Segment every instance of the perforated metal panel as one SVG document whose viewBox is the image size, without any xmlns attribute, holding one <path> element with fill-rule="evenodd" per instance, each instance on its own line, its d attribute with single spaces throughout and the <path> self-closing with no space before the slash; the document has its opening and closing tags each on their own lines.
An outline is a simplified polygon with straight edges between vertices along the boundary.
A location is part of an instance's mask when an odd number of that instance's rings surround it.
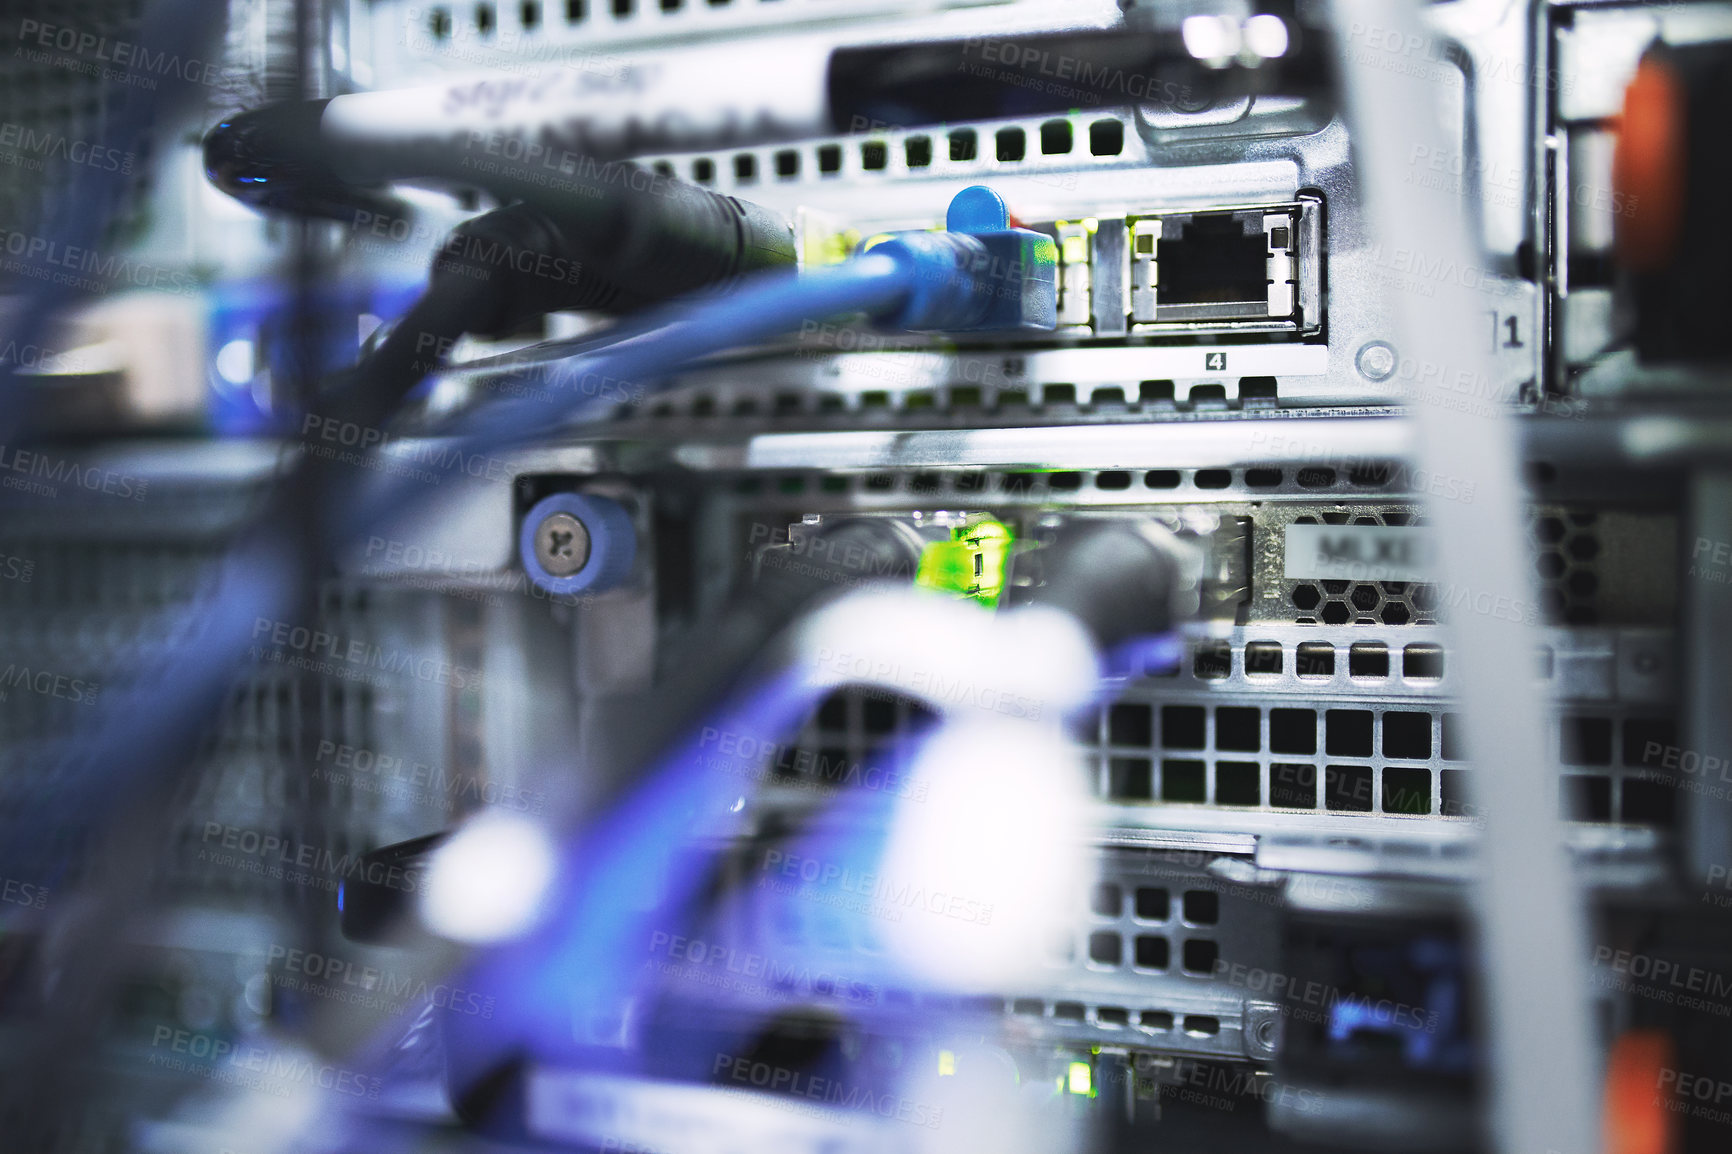
<svg viewBox="0 0 1732 1154">
<path fill-rule="evenodd" d="M 125 86 L 107 84 L 99 60 L 40 46 L 40 37 L 25 37 L 26 21 L 35 21 L 34 28 L 72 29 L 76 35 L 108 38 L 110 42 L 126 42 L 137 28 L 144 0 L 19 0 L 6 6 L 7 27 L 18 32 L 10 51 L 0 56 L 0 107 L 13 130 L 11 147 L 0 147 L 0 220 L 17 227 L 39 219 L 45 208 L 68 189 L 49 178 L 64 170 L 53 158 L 65 156 L 75 141 L 90 145 L 103 141 L 112 117 L 127 93 Z M 144 196 L 148 187 L 148 165 L 141 162 L 132 167 L 133 189 L 126 210 L 110 224 L 113 235 L 124 235 L 144 210 Z M 30 140 L 43 141 L 33 148 Z"/>
<path fill-rule="evenodd" d="M 359 581 L 332 581 L 320 589 L 307 631 L 291 635 L 288 622 L 256 622 L 251 667 L 240 669 L 219 715 L 212 720 L 193 771 L 182 779 L 174 824 L 163 835 L 153 883 L 177 901 L 258 912 L 331 897 L 342 863 L 383 843 L 435 830 L 475 802 L 486 776 L 472 732 L 477 719 L 439 668 L 481 669 L 474 628 L 458 629 L 476 603 L 416 589 L 380 589 Z M 100 466 L 61 449 L 43 452 L 62 474 L 108 482 L 109 495 L 64 483 L 55 501 L 12 499 L 0 517 L 0 802 L 12 810 L 41 792 L 34 755 L 79 732 L 92 716 L 93 703 L 128 688 L 132 678 L 164 676 L 159 657 L 163 644 L 206 611 L 216 590 L 211 565 L 257 504 L 263 476 L 215 445 L 203 451 L 213 472 L 188 480 L 198 448 L 145 452 Z M 60 843 L 70 850 L 87 834 L 82 815 L 67 815 Z M 286 879 L 281 865 L 299 856 L 318 863 L 311 880 Z"/>
<path fill-rule="evenodd" d="M 1675 608 L 1676 518 L 1669 514 L 1540 505 L 1528 510 L 1527 525 L 1539 604 L 1508 609 L 1525 620 L 1574 625 L 1661 625 L 1669 623 Z M 1451 591 L 1426 582 L 1315 580 L 1286 577 L 1282 537 L 1289 525 L 1424 526 L 1418 506 L 1354 504 L 1318 509 L 1285 504 L 1265 504 L 1256 515 L 1261 542 L 1256 571 L 1261 590 L 1253 603 L 1256 618 L 1326 625 L 1434 625 L 1443 611 L 1471 611 L 1471 591 Z"/>
<path fill-rule="evenodd" d="M 721 35 L 866 16 L 891 16 L 917 8 L 903 0 L 444 0 L 435 4 L 397 2 L 353 4 L 349 23 L 356 31 L 348 49 L 364 62 L 366 83 L 388 85 L 424 80 L 429 72 L 492 69 L 521 72 L 558 69 L 560 62 L 595 48 L 615 50 L 658 39 Z M 591 60 L 591 67 L 606 67 L 605 61 Z M 968 0 L 945 6 L 964 7 Z"/>
<path fill-rule="evenodd" d="M 1257 1037 L 1247 1037 L 1245 1003 L 1253 998 L 1237 975 L 1271 965 L 1277 949 L 1278 890 L 1233 884 L 1203 868 L 1208 855 L 1167 851 L 1110 850 L 1095 858 L 1095 880 L 1079 903 L 1075 928 L 1052 943 L 1043 961 L 1048 973 L 1039 990 L 1007 999 L 1012 1031 L 1038 1029 L 1042 1037 L 1089 1045 L 1147 1046 L 1180 1053 L 1233 1058 L 1265 1056 Z"/>
<path fill-rule="evenodd" d="M 1326 640 L 1292 630 L 1279 634 L 1248 626 L 1225 646 L 1199 646 L 1175 675 L 1130 686 L 1078 736 L 1098 754 L 1097 792 L 1120 808 L 1121 819 L 1137 825 L 1186 824 L 1185 809 L 1219 810 L 1221 825 L 1268 829 L 1278 826 L 1253 815 L 1279 814 L 1278 829 L 1301 830 L 1341 817 L 1471 820 L 1467 759 L 1446 685 L 1449 652 L 1436 631 L 1336 632 Z M 1559 768 L 1562 816 L 1583 821 L 1670 825 L 1675 813 L 1675 782 L 1653 749 L 1674 746 L 1671 704 L 1635 690 L 1623 698 L 1565 702 L 1562 718 L 1533 718 L 1550 731 L 1550 748 Z M 1560 634 L 1548 654 L 1536 655 L 1536 678 L 1554 682 L 1559 650 L 1570 660 L 1571 638 Z"/>
</svg>

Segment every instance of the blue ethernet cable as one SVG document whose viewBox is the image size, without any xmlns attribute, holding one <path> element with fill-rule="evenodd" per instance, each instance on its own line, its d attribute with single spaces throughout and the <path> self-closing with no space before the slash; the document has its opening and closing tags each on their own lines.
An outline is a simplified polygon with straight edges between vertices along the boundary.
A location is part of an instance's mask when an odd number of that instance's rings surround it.
<svg viewBox="0 0 1732 1154">
<path fill-rule="evenodd" d="M 908 297 L 913 276 L 907 263 L 875 253 L 832 268 L 799 274 L 784 272 L 761 274 L 721 299 L 675 302 L 633 324 L 636 331 L 599 351 L 554 364 L 544 371 L 530 395 L 482 407 L 461 419 L 455 444 L 423 466 L 442 477 L 459 473 L 461 460 L 490 452 L 560 426 L 599 418 L 622 399 L 651 392 L 672 371 L 715 353 L 767 340 L 799 327 L 802 323 L 852 312 L 879 314 L 899 306 Z M 426 478 L 392 477 L 352 504 L 337 528 L 337 537 L 349 541 L 366 535 L 428 488 Z"/>
<path fill-rule="evenodd" d="M 661 307 L 633 320 L 634 333 L 596 352 L 551 366 L 537 394 L 484 408 L 463 418 L 456 447 L 469 456 L 544 433 L 564 423 L 593 418 L 636 389 L 647 395 L 672 371 L 726 350 L 766 342 L 810 322 L 862 312 L 881 326 L 898 330 L 954 332 L 1051 329 L 1056 322 L 1056 249 L 1051 237 L 1009 226 L 1006 203 L 992 190 L 976 185 L 956 195 L 947 214 L 948 231 L 901 233 L 838 265 L 806 270 L 766 272 L 745 280 L 727 297 L 696 296 Z M 399 479 L 357 503 L 341 535 L 348 539 L 365 534 L 412 497 L 415 479 Z M 458 453 L 447 453 L 434 471 L 455 472 Z"/>
<path fill-rule="evenodd" d="M 743 687 L 653 764 L 630 794 L 564 842 L 558 873 L 562 887 L 555 907 L 524 937 L 494 945 L 478 955 L 461 977 L 462 986 L 496 998 L 495 1012 L 486 1020 L 447 1019 L 447 1071 L 455 1093 L 464 1094 L 514 1052 L 583 1065 L 583 1056 L 568 1043 L 568 1018 L 547 1008 L 579 1004 L 599 1010 L 641 999 L 659 984 L 643 970 L 644 947 L 668 910 L 684 909 L 712 878 L 705 872 L 682 874 L 674 868 L 678 850 L 692 834 L 694 815 L 720 813 L 744 787 L 729 773 L 717 773 L 705 747 L 714 734 L 753 734 L 778 743 L 793 733 L 832 685 L 805 681 L 783 669 Z M 814 812 L 832 809 L 832 821 L 816 821 L 795 840 L 798 858 L 848 864 L 855 877 L 870 876 L 884 868 L 888 827 L 899 801 L 894 793 L 853 790 L 825 800 Z M 1172 630 L 1126 640 L 1099 654 L 1101 679 L 1071 716 L 1106 707 L 1122 690 L 1124 677 L 1171 665 L 1184 650 L 1183 637 Z M 938 721 L 895 742 L 879 764 L 908 764 L 944 725 Z M 884 985 L 918 986 L 920 980 L 880 956 L 872 976 Z M 647 1073 L 633 1058 L 609 1052 L 604 1062 L 611 1073 Z M 856 1022 L 868 1022 L 888 1008 L 873 1003 L 849 1006 Z M 784 962 L 800 968 L 802 942 L 778 942 Z M 695 940 L 709 940 L 701 922 L 673 929 Z M 838 933 L 847 940 L 863 940 L 859 927 Z M 841 919 L 859 910 L 845 905 L 830 911 Z"/>
<path fill-rule="evenodd" d="M 792 669 L 765 671 L 673 744 L 616 804 L 568 838 L 562 848 L 557 902 L 528 936 L 493 947 L 464 972 L 462 985 L 496 997 L 496 1011 L 486 1022 L 452 1019 L 447 1024 L 447 1067 L 460 1098 L 515 1052 L 582 1066 L 585 1058 L 562 1033 L 569 1019 L 659 997 L 642 967 L 644 946 L 655 930 L 686 935 L 688 940 L 711 940 L 692 903 L 711 877 L 707 871 L 677 868 L 678 848 L 689 844 L 694 815 L 723 813 L 734 794 L 748 792 L 731 772 L 717 772 L 715 749 L 705 747 L 717 734 L 750 734 L 775 744 L 785 739 L 834 684 L 799 678 Z M 1161 539 L 1127 523 L 1088 520 L 1060 534 L 1061 560 L 1047 567 L 1044 596 L 1031 601 L 1069 614 L 1094 648 L 1099 665 L 1092 692 L 1072 703 L 1074 710 L 1102 709 L 1118 696 L 1124 679 L 1174 665 L 1184 653 L 1184 640 L 1174 627 L 1173 593 L 1185 579 L 1185 567 Z M 883 866 L 888 820 L 895 805 L 887 794 L 851 792 L 816 804 L 796 846 L 822 846 L 821 852 L 800 851 L 801 858 L 846 864 L 855 877 L 871 876 Z M 650 1056 L 625 1057 L 610 1051 L 604 1060 L 611 1073 L 649 1073 Z M 822 811 L 846 808 L 850 821 L 821 820 Z M 785 961 L 800 957 L 798 944 L 777 943 Z M 892 985 L 908 986 L 915 979 L 887 968 Z M 849 1014 L 859 1022 L 878 1010 L 851 1005 Z M 938 727 L 906 744 L 911 755 Z M 568 1015 L 547 1012 L 554 1006 L 585 1007 Z M 859 933 L 835 931 L 844 940 L 860 940 Z M 756 1021 L 742 1008 L 742 1023 Z"/>
<path fill-rule="evenodd" d="M 622 340 L 551 369 L 540 394 L 480 408 L 460 419 L 450 451 L 419 469 L 419 478 L 395 477 L 347 502 L 328 521 L 327 551 L 362 536 L 461 469 L 461 461 L 577 420 L 593 419 L 614 407 L 601 390 L 608 381 L 649 392 L 666 385 L 668 375 L 707 356 L 773 339 L 806 323 L 859 313 L 895 329 L 954 331 L 1052 328 L 1056 318 L 1056 249 L 1050 237 L 1008 225 L 1008 210 L 999 195 L 979 185 L 957 194 L 946 217 L 953 231 L 900 234 L 839 265 L 800 272 L 773 271 L 745 279 L 727 296 L 697 295 L 645 314 Z M 219 592 L 193 625 L 181 619 L 165 632 L 172 638 L 130 689 L 108 691 L 90 725 L 56 752 L 55 788 L 25 800 L 0 835 L 0 868 L 13 872 L 40 868 L 57 833 L 54 814 L 107 815 L 138 797 L 163 772 L 192 760 L 201 728 L 219 706 L 235 666 L 246 656 L 259 622 L 280 622 L 294 615 L 313 565 L 286 548 L 273 518 L 286 512 L 274 504 L 219 564 Z"/>
</svg>

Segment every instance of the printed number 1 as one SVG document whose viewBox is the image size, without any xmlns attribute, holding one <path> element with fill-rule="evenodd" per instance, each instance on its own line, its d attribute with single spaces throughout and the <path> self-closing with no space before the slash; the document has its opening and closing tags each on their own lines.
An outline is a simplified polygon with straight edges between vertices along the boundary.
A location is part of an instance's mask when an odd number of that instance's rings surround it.
<svg viewBox="0 0 1732 1154">
<path fill-rule="evenodd" d="M 1520 320 L 1518 315 L 1511 314 L 1501 318 L 1501 325 L 1507 329 L 1507 337 L 1502 340 L 1501 347 L 1509 349 L 1526 347 L 1520 337 Z M 1493 349 L 1499 348 L 1499 335 L 1498 330 L 1500 323 L 1499 314 L 1493 310 L 1491 314 L 1493 321 Z"/>
</svg>

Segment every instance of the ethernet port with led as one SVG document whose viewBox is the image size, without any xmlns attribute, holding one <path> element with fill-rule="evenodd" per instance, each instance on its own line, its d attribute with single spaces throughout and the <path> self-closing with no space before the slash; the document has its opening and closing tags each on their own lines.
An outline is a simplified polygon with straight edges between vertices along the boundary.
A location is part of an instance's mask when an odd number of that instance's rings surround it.
<svg viewBox="0 0 1732 1154">
<path fill-rule="evenodd" d="M 1131 322 L 1137 333 L 1237 330 L 1310 334 L 1319 330 L 1321 317 L 1320 202 L 1303 199 L 1293 203 L 1132 217 L 1129 249 Z"/>
<path fill-rule="evenodd" d="M 1202 215 L 1166 219 L 1156 248 L 1160 275 L 1157 290 L 1157 320 L 1247 319 L 1267 315 L 1266 301 L 1268 248 L 1257 215 L 1243 213 L 1227 215 Z"/>
</svg>

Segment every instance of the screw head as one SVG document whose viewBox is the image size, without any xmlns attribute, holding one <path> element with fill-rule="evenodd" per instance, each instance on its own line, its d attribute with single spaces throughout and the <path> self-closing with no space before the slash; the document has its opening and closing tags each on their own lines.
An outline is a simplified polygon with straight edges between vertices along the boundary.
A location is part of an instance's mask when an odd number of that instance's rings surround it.
<svg viewBox="0 0 1732 1154">
<path fill-rule="evenodd" d="M 1362 376 L 1373 381 L 1381 381 L 1387 379 L 1397 368 L 1397 359 L 1393 346 L 1381 341 L 1373 341 L 1363 346 L 1357 354 L 1356 365 Z"/>
<path fill-rule="evenodd" d="M 584 524 L 577 518 L 567 512 L 554 512 L 541 521 L 535 532 L 535 558 L 549 575 L 555 577 L 568 577 L 582 570 L 587 563 L 591 551 L 590 536 Z"/>
<path fill-rule="evenodd" d="M 1268 1058 L 1275 1055 L 1280 1046 L 1281 1036 L 1280 1007 L 1266 1003 L 1257 1002 L 1247 1004 L 1245 1012 L 1246 1046 L 1248 1056 Z"/>
</svg>

